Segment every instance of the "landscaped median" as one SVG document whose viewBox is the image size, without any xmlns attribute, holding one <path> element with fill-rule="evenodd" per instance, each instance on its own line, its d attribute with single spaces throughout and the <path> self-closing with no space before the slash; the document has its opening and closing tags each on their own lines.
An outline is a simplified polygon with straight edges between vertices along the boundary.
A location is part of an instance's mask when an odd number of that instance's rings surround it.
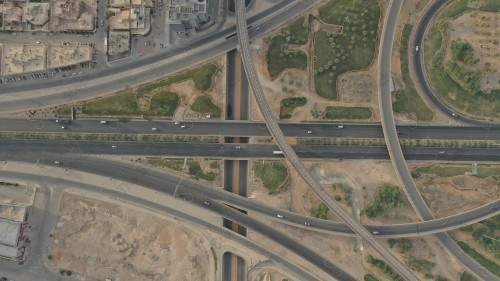
<svg viewBox="0 0 500 281">
<path fill-rule="evenodd" d="M 500 141 L 490 140 L 454 140 L 432 139 L 399 139 L 401 147 L 412 147 L 457 148 L 491 148 L 500 147 Z M 297 144 L 302 145 L 325 145 L 348 146 L 385 146 L 385 139 L 381 138 L 339 138 L 317 137 L 297 137 Z"/>
<path fill-rule="evenodd" d="M 483 266 L 490 272 L 496 276 L 500 277 L 500 265 L 489 259 L 468 245 L 468 244 L 461 241 L 457 242 L 464 252 L 465 252 L 472 258 L 477 262 Z"/>
<path fill-rule="evenodd" d="M 122 134 L 118 133 L 108 134 L 84 133 L 55 133 L 33 132 L 0 132 L 0 139 L 7 140 L 33 140 L 37 139 L 44 140 L 62 140 L 85 141 L 117 141 L 140 142 L 180 142 L 203 143 L 218 143 L 220 138 L 219 136 L 194 136 L 180 135 L 152 134 Z"/>
</svg>

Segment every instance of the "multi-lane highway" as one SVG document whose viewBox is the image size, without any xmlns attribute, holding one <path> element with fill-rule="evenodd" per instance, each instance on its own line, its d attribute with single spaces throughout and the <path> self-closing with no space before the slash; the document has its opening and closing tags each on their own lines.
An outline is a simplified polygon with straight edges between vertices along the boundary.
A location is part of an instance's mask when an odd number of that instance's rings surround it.
<svg viewBox="0 0 500 281">
<path fill-rule="evenodd" d="M 267 101 L 259 81 L 256 70 L 251 57 L 244 4 L 244 0 L 236 0 L 236 11 L 238 40 L 244 66 L 250 86 L 266 124 L 271 134 L 285 156 L 300 176 L 306 183 L 309 187 L 320 199 L 328 207 L 357 234 L 368 242 L 374 249 L 378 253 L 385 259 L 392 268 L 406 280 L 419 280 L 409 269 L 402 265 L 400 261 L 374 238 L 369 231 L 362 226 L 359 222 L 347 213 L 331 198 L 321 185 L 318 180 L 312 177 L 285 138 L 275 118 Z"/>
<path fill-rule="evenodd" d="M 66 153 L 89 155 L 114 155 L 178 157 L 198 157 L 228 159 L 271 159 L 283 158 L 283 155 L 273 154 L 273 151 L 280 149 L 276 145 L 264 144 L 240 144 L 228 143 L 224 144 L 214 143 L 173 143 L 141 142 L 91 142 L 69 141 L 25 140 L 1 140 L 0 149 L 6 155 L 29 151 L 43 151 L 62 155 Z M 500 157 L 500 149 L 496 148 L 433 148 L 413 147 L 402 149 L 406 159 L 415 160 L 456 161 L 497 162 Z M 294 145 L 293 148 L 301 159 L 374 159 L 383 160 L 390 158 L 386 147 L 336 146 Z M 235 146 L 240 146 L 239 150 Z"/>
<path fill-rule="evenodd" d="M 381 119 L 386 143 L 393 166 L 405 193 L 408 199 L 416 213 L 422 220 L 429 220 L 434 218 L 434 217 L 416 186 L 406 163 L 399 141 L 392 108 L 392 97 L 390 87 L 392 50 L 394 35 L 398 17 L 402 7 L 403 1 L 391 1 L 387 15 L 384 21 L 384 27 L 381 38 L 381 43 L 379 47 L 378 70 L 378 96 Z M 496 277 L 482 274 L 487 270 L 476 262 L 459 247 L 447 233 L 440 233 L 436 235 L 441 244 L 445 249 L 449 253 L 462 263 L 465 267 L 479 279 L 488 280 L 500 280 Z"/>
<path fill-rule="evenodd" d="M 212 188 L 208 189 L 191 180 L 151 169 L 143 166 L 135 166 L 130 164 L 70 155 L 65 155 L 65 168 L 85 171 L 97 175 L 105 176 L 117 180 L 125 181 L 140 185 L 162 193 L 171 195 L 191 203 L 205 208 L 263 235 L 296 254 L 317 267 L 333 279 L 350 281 L 355 279 L 325 258 L 308 248 L 297 242 L 284 233 L 272 227 L 262 223 L 232 208 L 220 203 L 220 199 L 214 196 L 212 197 L 216 200 L 208 199 L 207 192 L 211 194 L 218 189 Z M 38 161 L 33 158 L 33 153 L 23 153 L 15 156 L 9 159 L 41 165 L 51 165 L 54 163 L 50 160 L 50 156 L 42 158 Z M 99 187 L 104 194 L 110 194 L 116 198 L 118 192 L 127 195 L 127 191 L 124 187 L 122 191 L 109 190 L 105 185 Z M 63 179 L 53 179 L 49 182 L 60 183 L 64 181 Z M 220 191 L 219 194 L 228 194 L 237 196 L 231 193 Z M 204 204 L 204 201 L 208 201 L 209 205 Z M 137 203 L 142 204 L 142 200 Z M 280 261 L 284 261 L 281 257 Z"/>
<path fill-rule="evenodd" d="M 58 166 L 72 170 L 77 170 L 120 180 L 140 185 L 154 190 L 158 190 L 173 195 L 176 186 L 182 186 L 176 190 L 182 193 L 199 196 L 194 203 L 202 205 L 204 200 L 210 200 L 216 202 L 221 202 L 246 210 L 251 214 L 258 214 L 300 227 L 305 227 L 303 222 L 307 221 L 311 223 L 310 229 L 327 233 L 351 236 L 355 235 L 353 231 L 343 223 L 317 219 L 283 210 L 225 191 L 196 182 L 189 179 L 130 163 L 85 155 L 68 153 L 65 151 L 55 154 L 38 151 L 10 153 L 0 150 L 0 160 L 16 161 L 49 166 Z M 500 199 L 489 204 L 466 212 L 448 217 L 415 223 L 384 225 L 364 225 L 371 231 L 378 231 L 380 237 L 408 237 L 440 232 L 450 230 L 482 220 L 500 213 Z M 284 219 L 277 219 L 276 214 L 282 214 Z M 62 165 L 54 165 L 55 160 L 61 161 Z"/>
<path fill-rule="evenodd" d="M 3 114 L 16 112 L 83 100 L 105 95 L 167 76 L 209 60 L 234 49 L 237 43 L 237 38 L 233 37 L 226 39 L 226 37 L 236 32 L 235 26 L 215 33 L 205 35 L 185 45 L 139 60 L 128 61 L 124 63 L 114 63 L 113 67 L 88 75 L 77 81 L 39 81 L 33 84 L 14 84 L 8 87 L 2 86 L 0 106 L 0 110 Z M 321 0 L 302 0 L 300 1 L 281 1 L 269 9 L 250 18 L 250 24 L 261 26 L 259 30 L 252 30 L 249 35 L 254 38 L 265 34 L 292 20 L 306 10 L 321 2 Z"/>
<path fill-rule="evenodd" d="M 100 133 L 141 134 L 205 135 L 232 136 L 242 137 L 263 136 L 271 136 L 265 123 L 246 121 L 208 120 L 178 121 L 187 127 L 183 128 L 172 121 L 128 121 L 124 120 L 118 121 L 110 121 L 106 124 L 100 124 L 100 120 L 74 120 L 69 123 L 58 123 L 54 120 L 42 119 L 0 119 L 0 132 L 33 132 Z M 283 122 L 278 125 L 286 136 L 307 137 L 361 138 L 384 138 L 381 124 L 358 124 L 342 123 L 343 128 L 339 128 L 339 123 L 311 123 L 307 122 L 295 123 Z M 425 139 L 500 140 L 500 127 L 472 127 L 432 126 L 416 124 L 395 127 L 400 138 Z M 117 120 L 104 118 L 104 120 Z M 151 129 L 157 128 L 158 132 Z M 309 130 L 313 134 L 307 134 Z M 66 129 L 61 129 L 62 125 Z"/>
<path fill-rule="evenodd" d="M 320 280 L 315 274 L 311 273 L 282 256 L 271 251 L 248 239 L 237 234 L 224 229 L 212 222 L 204 220 L 190 213 L 183 212 L 171 206 L 135 196 L 128 193 L 99 185 L 99 186 L 84 182 L 53 177 L 48 175 L 41 175 L 25 172 L 2 171 L 2 174 L 10 179 L 18 179 L 23 182 L 29 182 L 36 185 L 42 182 L 51 184 L 53 188 L 58 189 L 62 187 L 67 188 L 67 187 L 74 188 L 79 191 L 87 191 L 97 193 L 107 197 L 118 199 L 160 212 L 191 223 L 197 226 L 211 231 L 220 235 L 225 239 L 231 240 L 246 248 L 250 249 L 270 259 L 276 264 L 286 268 L 294 276 L 302 280 Z M 43 281 L 66 280 L 78 280 L 76 279 L 61 279 L 60 275 L 46 268 L 40 259 L 42 254 L 33 256 L 32 248 L 30 248 L 30 262 L 21 266 L 10 261 L 3 262 L 1 273 L 8 276 L 18 276 L 14 279 L 25 281 L 32 280 Z M 211 207 L 211 211 L 218 215 L 232 217 L 235 211 L 223 205 L 214 202 Z M 175 186 L 175 183 L 164 179 L 162 181 L 164 185 Z M 251 219 L 253 218 L 242 218 L 246 221 L 254 221 L 256 227 L 261 224 L 257 221 Z M 193 199 L 195 203 L 205 207 L 198 199 Z M 48 223 L 48 233 L 43 233 L 48 235 L 51 231 L 52 225 Z M 354 280 L 347 275 L 346 278 L 338 280 Z M 336 267 L 337 273 L 346 274 Z M 168 192 L 162 188 L 157 190 L 164 193 Z M 47 202 L 54 203 L 52 196 Z M 116 178 L 116 174 L 111 175 Z M 37 249 L 37 251 L 42 251 L 42 249 Z M 34 240 L 33 244 L 38 243 Z"/>
</svg>

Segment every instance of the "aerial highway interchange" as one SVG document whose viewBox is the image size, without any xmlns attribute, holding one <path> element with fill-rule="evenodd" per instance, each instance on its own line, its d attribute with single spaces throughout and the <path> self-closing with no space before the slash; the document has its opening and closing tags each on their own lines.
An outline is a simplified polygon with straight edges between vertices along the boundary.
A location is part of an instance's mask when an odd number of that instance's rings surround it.
<svg viewBox="0 0 500 281">
<path fill-rule="evenodd" d="M 500 150 L 494 145 L 488 148 L 430 147 L 401 147 L 400 139 L 428 139 L 476 141 L 498 141 L 500 137 L 500 124 L 490 120 L 479 120 L 463 115 L 458 115 L 437 97 L 426 79 L 422 51 L 411 57 L 410 64 L 420 89 L 436 110 L 461 126 L 423 124 L 418 120 L 397 126 L 392 106 L 391 83 L 391 57 L 398 20 L 404 1 L 390 1 L 383 21 L 376 64 L 378 68 L 377 91 L 381 123 L 360 123 L 338 120 L 319 122 L 278 122 L 265 95 L 253 61 L 250 40 L 262 37 L 322 2 L 318 0 L 302 1 L 279 1 L 269 8 L 248 18 L 244 0 L 235 0 L 235 26 L 200 36 L 186 46 L 168 48 L 163 52 L 135 60 L 123 61 L 72 80 L 47 80 L 18 84 L 0 85 L 0 131 L 5 134 L 42 133 L 57 135 L 68 134 L 103 134 L 212 136 L 225 137 L 226 143 L 199 142 L 75 141 L 59 139 L 20 140 L 10 137 L 0 140 L 0 161 L 25 163 L 43 167 L 79 171 L 141 186 L 207 210 L 231 222 L 261 234 L 296 255 L 333 280 L 357 280 L 330 258 L 326 259 L 290 236 L 264 222 L 264 220 L 293 226 L 307 231 L 362 238 L 363 242 L 369 244 L 403 280 L 419 280 L 416 274 L 382 243 L 380 238 L 434 235 L 447 253 L 476 278 L 482 280 L 500 280 L 465 253 L 450 236 L 447 231 L 473 224 L 500 214 L 500 200 L 496 199 L 480 207 L 446 217 L 436 218 L 419 191 L 407 165 L 407 160 L 422 160 L 472 162 L 499 162 Z M 8 114 L 94 98 L 146 83 L 184 70 L 233 50 L 235 46 L 240 53 L 244 73 L 265 122 L 230 120 L 130 120 L 104 116 L 99 119 L 85 120 L 42 118 L 36 115 L 23 119 Z M 168 158 L 212 158 L 229 160 L 270 159 L 285 159 L 314 193 L 342 222 L 318 219 L 273 207 L 230 192 L 214 188 L 184 177 L 109 159 L 120 156 L 160 156 Z M 362 223 L 343 209 L 328 194 L 325 189 L 306 167 L 301 159 L 326 161 L 331 160 L 367 159 L 390 160 L 407 199 L 418 217 L 419 222 L 382 225 Z M 226 238 L 259 253 L 295 275 L 298 280 L 321 280 L 314 273 L 240 235 L 171 208 L 143 200 L 125 192 L 118 193 L 128 201 L 175 216 L 215 232 L 224 231 Z M 287 137 L 316 138 L 384 139 L 386 146 L 355 146 L 290 144 Z M 426 32 L 432 20 L 449 1 L 433 0 L 417 22 L 413 45 L 423 46 Z M 63 183 L 90 190 L 103 189 L 91 184 L 22 172 L 5 171 L 0 174 L 3 178 Z M 227 267 L 232 261 L 224 258 L 225 273 L 220 278 L 231 280 L 246 280 L 245 263 L 231 264 L 237 271 L 237 276 Z M 273 144 L 248 143 L 247 137 L 271 137 Z M 30 276 L 2 263 L 8 273 L 19 276 Z M 55 278 L 51 272 L 43 278 Z M 231 178 L 233 170 L 227 170 Z"/>
</svg>

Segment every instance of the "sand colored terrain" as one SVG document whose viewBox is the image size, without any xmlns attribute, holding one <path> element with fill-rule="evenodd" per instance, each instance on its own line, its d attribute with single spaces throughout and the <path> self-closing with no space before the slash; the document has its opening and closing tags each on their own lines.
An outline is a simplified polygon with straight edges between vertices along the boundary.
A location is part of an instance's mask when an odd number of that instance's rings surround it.
<svg viewBox="0 0 500 281">
<path fill-rule="evenodd" d="M 427 203 L 437 217 L 448 216 L 475 208 L 498 198 L 498 182 L 491 177 L 483 179 L 467 175 L 459 176 L 445 179 L 423 175 L 415 181 L 418 187 Z M 390 161 L 364 160 L 334 160 L 330 162 L 305 162 L 306 167 L 312 170 L 318 168 L 322 176 L 332 176 L 344 179 L 354 184 L 354 188 L 363 196 L 359 201 L 362 207 L 366 207 L 372 204 L 377 187 L 383 184 L 399 186 L 399 182 Z M 366 262 L 366 258 L 368 254 L 376 255 L 370 247 L 364 244 L 364 251 L 354 252 L 355 239 L 318 233 L 312 233 L 304 229 L 273 222 L 272 225 L 285 232 L 326 257 L 331 257 L 332 261 L 339 265 L 353 275 L 357 280 L 362 280 L 365 273 L 371 273 L 382 280 L 386 280 L 381 273 Z M 290 175 L 289 187 L 275 195 L 268 195 L 267 189 L 253 179 L 252 172 L 249 178 L 249 190 L 250 198 L 278 208 L 310 216 L 310 209 L 318 205 L 320 201 L 315 194 L 311 192 L 292 168 L 288 166 Z M 436 264 L 431 271 L 434 275 L 440 275 L 452 280 L 458 280 L 463 268 L 446 253 L 434 236 L 427 235 L 422 237 L 410 238 L 414 247 L 406 253 L 402 254 L 394 247 L 393 252 L 402 260 L 406 262 L 410 256 L 431 261 Z M 365 215 L 361 215 L 361 222 L 369 224 L 388 224 L 417 222 L 419 219 L 405 198 L 405 208 L 386 209 L 382 215 L 374 218 L 369 218 Z M 344 196 L 344 191 L 338 188 L 334 190 L 331 184 L 326 184 L 322 182 L 330 196 L 339 195 Z M 410 168 L 429 165 L 432 161 L 411 161 Z M 351 213 L 351 206 L 343 199 L 338 203 L 345 211 Z M 329 211 L 328 220 L 339 220 L 333 213 Z M 351 264 L 363 264 L 364 271 L 359 267 L 353 268 Z M 425 273 L 417 273 L 423 281 Z M 470 241 L 471 239 L 461 238 L 461 240 Z M 387 240 L 381 239 L 387 245 Z"/>
<path fill-rule="evenodd" d="M 84 278 L 103 280 L 107 278 L 114 280 L 208 280 L 210 249 L 209 242 L 188 228 L 176 224 L 146 210 L 110 201 L 104 197 L 98 199 L 83 197 L 69 193 L 65 193 L 60 207 L 57 225 L 52 234 L 51 258 L 46 264 L 53 270 L 70 270 Z"/>
<path fill-rule="evenodd" d="M 500 88 L 500 73 L 497 72 L 500 68 L 500 14 L 491 12 L 467 12 L 451 22 L 451 30 L 447 44 L 448 48 L 446 54 L 446 60 L 450 60 L 451 56 L 450 46 L 453 40 L 458 40 L 469 43 L 473 49 L 474 59 L 479 61 L 471 66 L 465 66 L 468 71 L 478 71 L 481 73 L 480 80 L 480 89 L 486 92 Z"/>
</svg>

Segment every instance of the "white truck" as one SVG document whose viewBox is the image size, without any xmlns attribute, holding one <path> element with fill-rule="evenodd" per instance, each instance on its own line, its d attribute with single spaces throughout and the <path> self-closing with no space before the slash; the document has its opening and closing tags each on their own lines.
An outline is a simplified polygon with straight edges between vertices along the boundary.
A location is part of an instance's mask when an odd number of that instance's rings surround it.
<svg viewBox="0 0 500 281">
<path fill-rule="evenodd" d="M 283 152 L 279 150 L 277 151 L 273 151 L 273 154 L 283 154 Z"/>
</svg>

